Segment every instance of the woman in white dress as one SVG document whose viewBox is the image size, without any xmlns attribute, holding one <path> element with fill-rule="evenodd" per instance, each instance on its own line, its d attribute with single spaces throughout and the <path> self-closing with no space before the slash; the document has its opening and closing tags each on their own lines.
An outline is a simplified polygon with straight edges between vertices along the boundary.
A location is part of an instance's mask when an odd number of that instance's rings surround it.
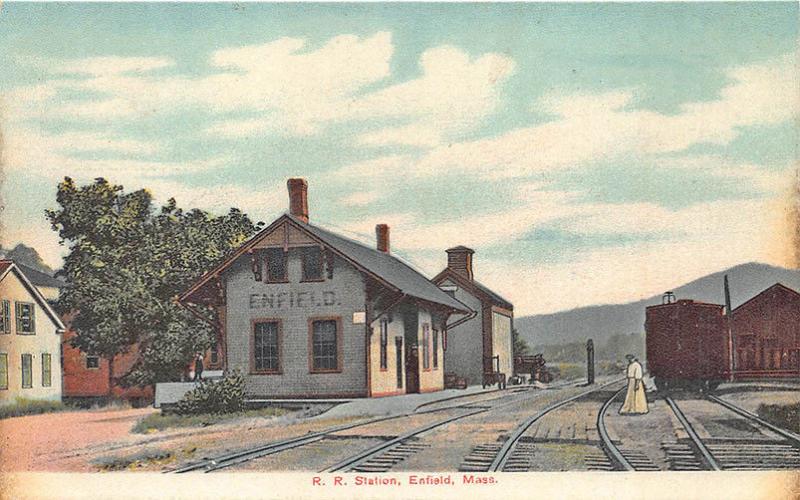
<svg viewBox="0 0 800 500">
<path fill-rule="evenodd" d="M 627 391 L 625 400 L 619 411 L 620 414 L 645 414 L 649 412 L 648 408 L 643 379 L 643 368 L 634 355 L 626 355 L 629 362 L 627 369 Z"/>
</svg>

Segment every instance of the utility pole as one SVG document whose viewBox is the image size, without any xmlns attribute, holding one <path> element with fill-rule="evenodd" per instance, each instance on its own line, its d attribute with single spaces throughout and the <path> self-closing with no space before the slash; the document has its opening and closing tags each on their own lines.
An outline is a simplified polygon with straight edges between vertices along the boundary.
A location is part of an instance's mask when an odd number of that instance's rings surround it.
<svg viewBox="0 0 800 500">
<path fill-rule="evenodd" d="M 728 355 L 728 361 L 729 381 L 733 381 L 734 375 L 734 355 L 733 346 L 732 323 L 733 319 L 732 316 L 732 309 L 729 284 L 728 275 L 724 275 L 724 289 L 726 312 Z"/>
<path fill-rule="evenodd" d="M 595 381 L 594 353 L 594 349 L 593 340 L 589 339 L 586 344 L 587 358 L 587 379 L 588 385 L 593 385 Z"/>
</svg>

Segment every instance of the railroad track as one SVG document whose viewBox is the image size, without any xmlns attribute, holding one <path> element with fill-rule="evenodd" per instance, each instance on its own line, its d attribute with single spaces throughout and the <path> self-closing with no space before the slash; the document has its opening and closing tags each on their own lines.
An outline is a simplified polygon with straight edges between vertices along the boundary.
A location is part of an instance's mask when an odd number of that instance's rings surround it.
<svg viewBox="0 0 800 500">
<path fill-rule="evenodd" d="M 765 429 L 779 438 L 749 439 L 735 438 L 728 436 L 702 438 L 676 402 L 669 396 L 664 398 L 688 435 L 688 441 L 661 444 L 665 451 L 672 470 L 755 470 L 800 469 L 800 436 L 776 426 L 729 402 L 709 394 L 706 399 L 729 410 L 751 425 Z"/>
<path fill-rule="evenodd" d="M 365 455 L 367 460 L 373 455 L 389 448 L 396 448 L 404 442 L 423 432 L 461 418 L 488 411 L 491 407 L 484 404 L 514 395 L 527 389 L 511 389 L 501 396 L 477 402 L 470 402 L 422 411 L 418 411 L 397 415 L 379 417 L 329 428 L 304 435 L 268 443 L 197 462 L 165 472 L 170 473 L 183 473 L 199 471 L 206 472 L 213 472 L 274 454 L 312 444 L 332 436 L 337 433 L 386 421 L 399 419 L 412 416 L 444 412 L 456 409 L 466 409 L 466 413 L 451 417 L 397 437 L 379 445 L 381 449 Z M 399 449 L 406 451 L 415 448 L 406 446 Z M 362 460 L 354 460 L 355 463 Z"/>
<path fill-rule="evenodd" d="M 446 418 L 441 420 L 415 429 L 395 438 L 359 453 L 321 471 L 329 473 L 338 472 L 387 472 L 395 465 L 417 452 L 428 447 L 427 444 L 419 442 L 419 436 L 432 430 L 462 419 L 491 411 L 499 411 L 520 403 L 519 399 L 496 406 L 478 407 L 466 413 Z M 560 388 L 572 384 L 561 384 Z M 596 389 L 587 392 L 592 392 Z"/>
<path fill-rule="evenodd" d="M 473 452 L 479 451 L 476 458 L 480 460 L 481 456 L 485 458 L 494 454 L 494 457 L 487 469 L 490 473 L 504 471 L 510 472 L 519 471 L 527 471 L 530 456 L 534 453 L 534 446 L 530 443 L 522 442 L 522 437 L 532 425 L 546 415 L 604 388 L 622 382 L 619 380 L 614 380 L 550 405 L 519 424 L 502 445 L 495 452 L 495 447 L 489 445 Z M 626 458 L 621 454 L 606 432 L 603 417 L 614 399 L 620 394 L 622 390 L 615 391 L 614 395 L 605 402 L 598 415 L 597 422 L 598 430 L 603 429 L 600 433 L 603 449 L 612 461 L 630 465 Z M 611 456 L 615 452 L 619 457 Z"/>
</svg>

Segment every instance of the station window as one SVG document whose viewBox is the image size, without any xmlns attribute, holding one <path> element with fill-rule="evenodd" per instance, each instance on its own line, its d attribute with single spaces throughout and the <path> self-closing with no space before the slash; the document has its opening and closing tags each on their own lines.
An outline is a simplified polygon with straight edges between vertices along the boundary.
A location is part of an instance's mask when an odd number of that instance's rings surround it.
<svg viewBox="0 0 800 500">
<path fill-rule="evenodd" d="M 99 357 L 97 356 L 86 356 L 86 365 L 87 369 L 98 369 L 99 367 Z"/>
<path fill-rule="evenodd" d="M 429 370 L 430 368 L 430 328 L 428 324 L 423 324 L 423 337 L 422 342 L 423 356 L 423 369 Z"/>
<path fill-rule="evenodd" d="M 263 321 L 254 324 L 253 341 L 253 368 L 255 372 L 276 373 L 280 371 L 280 323 L 277 321 Z"/>
<path fill-rule="evenodd" d="M 303 257 L 302 261 L 303 265 L 303 281 L 319 281 L 323 279 L 323 269 L 322 252 L 321 247 L 307 247 L 303 248 Z"/>
<path fill-rule="evenodd" d="M 33 303 L 21 302 L 16 302 L 15 306 L 17 334 L 35 334 L 35 308 Z"/>
<path fill-rule="evenodd" d="M 438 369 L 439 363 L 439 345 L 438 347 L 439 339 L 439 332 L 437 329 L 433 329 L 432 343 L 433 349 L 433 353 L 432 360 L 434 369 Z"/>
<path fill-rule="evenodd" d="M 8 390 L 8 353 L 0 353 L 0 390 Z"/>
<path fill-rule="evenodd" d="M 48 353 L 42 353 L 42 387 L 50 387 L 52 384 L 52 378 L 51 355 Z"/>
<path fill-rule="evenodd" d="M 339 322 L 335 319 L 323 319 L 312 321 L 311 328 L 312 359 L 311 366 L 313 372 L 339 371 L 340 367 L 338 352 L 339 344 Z"/>
<path fill-rule="evenodd" d="M 213 365 L 217 365 L 219 362 L 219 347 L 217 343 L 215 343 L 211 346 L 210 351 L 210 364 Z"/>
<path fill-rule="evenodd" d="M 382 319 L 380 322 L 380 368 L 384 370 L 388 369 L 388 352 L 387 354 L 388 346 L 388 320 Z"/>
<path fill-rule="evenodd" d="M 21 357 L 22 386 L 22 388 L 32 388 L 32 354 L 22 354 Z"/>
<path fill-rule="evenodd" d="M 6 300 L 2 300 L 2 304 L 0 304 L 0 334 L 6 334 L 10 333 L 11 329 L 11 322 L 10 301 Z"/>
<path fill-rule="evenodd" d="M 266 278 L 268 282 L 286 282 L 288 278 L 287 273 L 288 264 L 287 257 L 287 253 L 281 248 L 269 248 L 266 250 L 267 268 Z"/>
</svg>

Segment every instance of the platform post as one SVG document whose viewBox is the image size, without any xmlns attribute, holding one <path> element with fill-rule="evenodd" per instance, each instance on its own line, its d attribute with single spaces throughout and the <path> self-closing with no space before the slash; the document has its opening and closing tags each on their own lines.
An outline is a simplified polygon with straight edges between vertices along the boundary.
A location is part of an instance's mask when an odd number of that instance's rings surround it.
<svg viewBox="0 0 800 500">
<path fill-rule="evenodd" d="M 586 344 L 587 358 L 587 381 L 588 385 L 594 384 L 595 380 L 594 354 L 593 339 L 589 339 Z"/>
</svg>

